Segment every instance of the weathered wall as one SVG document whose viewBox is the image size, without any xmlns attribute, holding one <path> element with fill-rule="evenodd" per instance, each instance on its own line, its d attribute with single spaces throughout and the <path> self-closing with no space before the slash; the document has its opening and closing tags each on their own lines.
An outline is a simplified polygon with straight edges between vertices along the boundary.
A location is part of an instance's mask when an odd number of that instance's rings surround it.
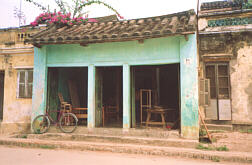
<svg viewBox="0 0 252 165">
<path fill-rule="evenodd" d="M 249 43 L 251 44 L 245 43 L 244 42 L 244 46 L 237 48 L 237 58 L 230 61 L 230 67 L 231 71 L 230 76 L 231 82 L 232 104 L 232 115 L 233 123 L 238 124 L 243 124 L 248 123 L 252 124 L 252 42 Z"/>
<path fill-rule="evenodd" d="M 7 133 L 25 131 L 29 130 L 30 126 L 30 119 L 32 107 L 32 98 L 17 98 L 17 73 L 18 69 L 23 68 L 33 68 L 33 55 L 34 50 L 32 45 L 26 45 L 22 42 L 25 37 L 18 37 L 18 34 L 25 33 L 22 29 L 16 29 L 9 29 L 1 30 L 0 33 L 1 37 L 0 42 L 0 70 L 5 70 L 4 89 L 4 93 L 3 116 L 3 120 L 0 124 L 0 133 Z M 26 36 L 31 32 L 36 30 L 28 30 Z"/>
<path fill-rule="evenodd" d="M 185 38 L 181 38 L 180 43 L 180 80 L 181 84 L 180 87 L 181 95 L 180 93 L 181 107 L 181 134 L 183 138 L 198 139 L 199 137 L 199 132 L 198 109 L 198 76 L 197 69 L 198 65 L 197 50 L 196 39 L 196 35 L 190 35 L 188 40 L 187 42 Z"/>
<path fill-rule="evenodd" d="M 229 62 L 231 93 L 231 102 L 232 124 L 252 124 L 252 55 L 252 31 L 251 33 L 252 25 L 251 19 L 252 15 L 252 11 L 244 9 L 243 11 L 225 9 L 217 11 L 204 11 L 199 13 L 199 18 L 200 18 L 198 22 L 200 34 L 200 43 L 199 48 L 200 58 L 199 69 L 200 67 L 199 75 L 200 79 L 204 77 L 204 62 Z M 205 108 L 201 107 L 202 111 Z"/>
<path fill-rule="evenodd" d="M 209 58 L 208 60 L 218 62 L 225 61 L 229 62 L 230 77 L 231 91 L 231 101 L 232 123 L 235 124 L 252 124 L 252 32 L 237 32 L 235 33 L 230 33 L 208 34 L 200 35 L 200 77 L 204 76 L 203 72 L 204 70 L 204 61 L 203 55 L 211 54 L 212 55 L 218 54 L 222 54 L 222 57 L 217 55 L 213 58 Z M 229 55 L 228 59 L 225 55 Z"/>
<path fill-rule="evenodd" d="M 252 12 L 241 12 L 233 13 L 229 11 L 229 14 L 227 11 L 227 14 L 223 14 L 224 12 L 219 12 L 222 13 L 222 14 L 204 13 L 200 13 L 199 16 L 200 18 L 198 22 L 199 31 L 202 32 L 216 32 L 231 31 L 235 31 L 243 29 L 251 29 L 252 27 L 251 20 Z"/>
<path fill-rule="evenodd" d="M 5 74 L 4 87 L 5 87 L 4 94 L 3 115 L 3 120 L 1 124 L 1 128 L 5 130 L 2 131 L 7 132 L 18 131 L 18 125 L 23 125 L 28 124 L 30 123 L 31 107 L 32 99 L 30 98 L 22 99 L 24 98 L 17 98 L 16 94 L 17 88 L 17 69 L 15 69 L 15 67 L 26 66 L 33 66 L 33 54 L 32 52 L 29 54 L 12 54 L 7 57 L 0 56 L 0 58 L 5 62 L 0 64 L 1 65 L 2 65 L 1 69 L 5 70 Z"/>
</svg>

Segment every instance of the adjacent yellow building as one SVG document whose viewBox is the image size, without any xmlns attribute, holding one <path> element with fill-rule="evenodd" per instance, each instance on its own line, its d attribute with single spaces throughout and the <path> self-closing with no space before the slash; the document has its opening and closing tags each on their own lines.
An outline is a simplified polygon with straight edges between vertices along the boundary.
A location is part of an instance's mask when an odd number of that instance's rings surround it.
<svg viewBox="0 0 252 165">
<path fill-rule="evenodd" d="M 33 33 L 38 32 L 40 28 L 31 28 L 29 25 L 24 27 L 14 28 L 0 29 L 0 94 L 0 133 L 22 132 L 30 129 L 30 118 L 31 114 L 32 94 L 33 70 L 33 64 L 34 50 L 32 45 L 28 44 L 24 44 L 24 40 L 28 37 Z"/>
</svg>

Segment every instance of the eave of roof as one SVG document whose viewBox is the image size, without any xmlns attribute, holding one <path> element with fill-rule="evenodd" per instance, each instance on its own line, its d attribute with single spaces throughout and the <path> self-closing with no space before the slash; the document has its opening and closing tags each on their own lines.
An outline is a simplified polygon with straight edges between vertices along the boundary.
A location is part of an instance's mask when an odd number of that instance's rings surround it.
<svg viewBox="0 0 252 165">
<path fill-rule="evenodd" d="M 86 23 L 81 25 L 65 26 L 61 27 L 53 26 L 49 26 L 47 29 L 36 34 L 30 39 L 25 42 L 31 43 L 35 46 L 40 47 L 41 45 L 56 44 L 78 44 L 85 45 L 90 43 L 113 42 L 117 42 L 135 40 L 141 40 L 145 39 L 152 38 L 164 37 L 174 35 L 183 35 L 195 33 L 196 29 L 196 15 L 194 10 L 189 10 L 183 12 L 172 14 L 154 17 L 137 19 L 121 21 L 113 21 L 93 23 Z"/>
</svg>

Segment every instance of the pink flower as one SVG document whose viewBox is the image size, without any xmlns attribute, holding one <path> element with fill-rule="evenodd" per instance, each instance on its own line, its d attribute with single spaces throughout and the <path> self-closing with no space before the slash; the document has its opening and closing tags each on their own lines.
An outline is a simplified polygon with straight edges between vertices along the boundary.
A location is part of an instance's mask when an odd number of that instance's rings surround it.
<svg viewBox="0 0 252 165">
<path fill-rule="evenodd" d="M 97 20 L 93 18 L 89 18 L 88 21 L 89 22 L 99 22 Z"/>
<path fill-rule="evenodd" d="M 32 27 L 33 26 L 36 26 L 37 24 L 37 22 L 33 21 L 35 22 L 31 22 Z"/>
<path fill-rule="evenodd" d="M 119 14 L 118 13 L 118 17 L 121 19 L 124 19 L 124 17 Z"/>
</svg>

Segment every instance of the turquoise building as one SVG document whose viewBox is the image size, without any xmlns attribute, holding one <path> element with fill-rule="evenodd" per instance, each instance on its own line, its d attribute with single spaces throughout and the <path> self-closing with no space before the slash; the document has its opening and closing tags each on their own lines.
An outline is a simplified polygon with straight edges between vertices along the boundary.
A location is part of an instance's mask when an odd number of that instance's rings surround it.
<svg viewBox="0 0 252 165">
<path fill-rule="evenodd" d="M 171 122 L 180 132 L 182 137 L 192 139 L 198 139 L 199 133 L 198 110 L 198 84 L 196 26 L 196 16 L 193 10 L 156 17 L 121 21 L 110 21 L 69 26 L 51 26 L 39 33 L 35 34 L 29 42 L 35 46 L 34 55 L 34 75 L 32 103 L 32 118 L 44 113 L 47 107 L 55 110 L 58 106 L 58 101 L 57 94 L 62 93 L 65 100 L 70 102 L 77 101 L 78 106 L 87 107 L 88 118 L 86 123 L 88 128 L 93 129 L 104 126 L 104 117 L 102 113 L 104 106 L 111 104 L 116 104 L 119 110 L 118 121 L 116 125 L 106 125 L 109 127 L 119 127 L 125 130 L 139 127 L 146 119 L 146 115 L 140 110 L 142 105 L 147 104 L 160 105 L 164 107 L 172 107 L 174 110 L 168 113 L 166 119 L 167 123 Z M 151 91 L 151 103 L 145 103 L 144 99 L 146 94 L 140 92 L 144 89 Z M 69 88 L 69 80 L 74 84 L 75 97 L 75 100 L 71 99 L 72 95 Z M 114 123 L 112 119 L 107 123 Z M 158 116 L 155 120 L 160 120 Z"/>
</svg>

